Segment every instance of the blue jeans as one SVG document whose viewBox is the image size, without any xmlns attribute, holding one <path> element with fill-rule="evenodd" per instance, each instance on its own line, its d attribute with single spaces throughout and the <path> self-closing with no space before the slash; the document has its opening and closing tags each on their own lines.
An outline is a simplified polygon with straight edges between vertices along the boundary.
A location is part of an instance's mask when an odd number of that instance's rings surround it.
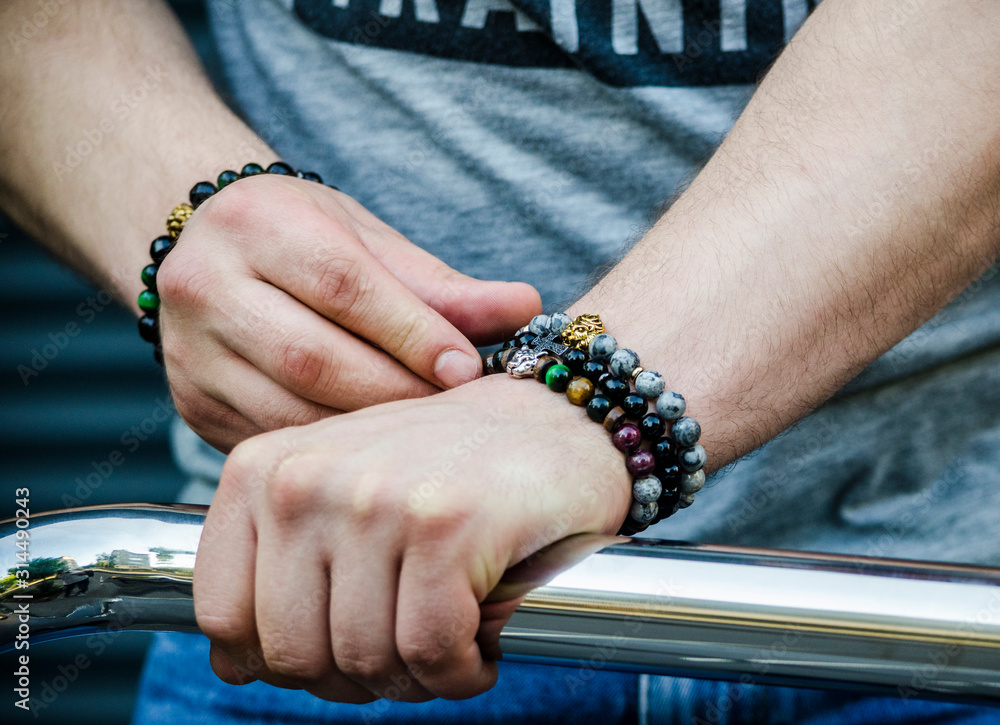
<svg viewBox="0 0 1000 725">
<path fill-rule="evenodd" d="M 282 690 L 259 682 L 240 687 L 227 685 L 215 678 L 208 663 L 208 641 L 200 635 L 162 634 L 157 637 L 146 663 L 133 725 L 182 725 L 186 723 L 236 724 L 391 723 L 533 724 L 562 723 L 613 725 L 837 725 L 995 725 L 1000 722 L 1000 709 L 811 690 L 770 687 L 501 662 L 499 682 L 490 692 L 464 702 L 438 700 L 417 704 L 381 701 L 359 706 L 325 702 L 301 691 Z"/>
</svg>

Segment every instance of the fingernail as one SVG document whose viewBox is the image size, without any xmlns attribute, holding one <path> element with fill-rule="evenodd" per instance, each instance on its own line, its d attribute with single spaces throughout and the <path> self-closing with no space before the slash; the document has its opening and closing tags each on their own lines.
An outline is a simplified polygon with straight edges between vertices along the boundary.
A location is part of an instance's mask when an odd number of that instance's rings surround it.
<svg viewBox="0 0 1000 725">
<path fill-rule="evenodd" d="M 470 381 L 476 378 L 481 368 L 481 362 L 478 358 L 474 358 L 463 352 L 454 349 L 450 349 L 440 354 L 436 361 L 434 373 L 439 382 L 447 388 L 452 388 Z"/>
</svg>

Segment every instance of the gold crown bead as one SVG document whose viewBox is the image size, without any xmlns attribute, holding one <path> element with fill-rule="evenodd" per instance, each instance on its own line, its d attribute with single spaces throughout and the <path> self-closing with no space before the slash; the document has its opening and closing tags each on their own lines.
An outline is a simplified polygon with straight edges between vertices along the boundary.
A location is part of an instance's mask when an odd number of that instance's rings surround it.
<svg viewBox="0 0 1000 725">
<path fill-rule="evenodd" d="M 586 351 L 592 339 L 606 330 L 598 314 L 583 314 L 578 317 L 562 331 L 560 338 L 563 344 L 578 350 Z"/>
<path fill-rule="evenodd" d="M 180 234 L 183 229 L 185 224 L 193 213 L 194 209 L 189 204 L 183 203 L 176 206 L 171 212 L 167 220 L 166 225 L 168 236 L 172 239 L 176 239 Z"/>
</svg>

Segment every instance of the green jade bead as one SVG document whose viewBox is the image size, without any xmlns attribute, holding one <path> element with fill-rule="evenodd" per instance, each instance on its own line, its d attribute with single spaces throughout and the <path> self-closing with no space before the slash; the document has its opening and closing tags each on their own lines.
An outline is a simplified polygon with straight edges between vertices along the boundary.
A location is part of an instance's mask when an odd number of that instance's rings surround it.
<svg viewBox="0 0 1000 725">
<path fill-rule="evenodd" d="M 552 390 L 560 393 L 565 392 L 573 376 L 571 370 L 566 366 L 561 364 L 557 364 L 551 366 L 546 373 L 545 378 L 546 385 Z"/>
<path fill-rule="evenodd" d="M 138 306 L 145 312 L 152 312 L 158 310 L 160 303 L 160 299 L 157 293 L 147 290 L 143 290 L 138 297 Z"/>
</svg>

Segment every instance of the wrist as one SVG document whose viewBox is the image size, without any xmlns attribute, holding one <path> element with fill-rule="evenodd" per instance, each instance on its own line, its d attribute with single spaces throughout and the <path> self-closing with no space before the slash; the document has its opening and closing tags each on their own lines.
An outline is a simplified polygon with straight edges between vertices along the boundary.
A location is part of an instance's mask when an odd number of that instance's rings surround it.
<svg viewBox="0 0 1000 725">
<path fill-rule="evenodd" d="M 612 444 L 606 431 L 588 419 L 584 408 L 568 404 L 564 395 L 557 394 L 532 379 L 515 379 L 507 375 L 488 375 L 448 392 L 471 391 L 482 399 L 484 409 L 496 410 L 505 420 L 505 424 L 519 425 L 533 433 L 531 449 L 517 452 L 522 456 L 564 459 L 567 464 L 562 468 L 573 480 L 568 482 L 575 489 L 568 509 L 562 514 L 569 517 L 566 535 L 583 531 L 615 534 L 628 514 L 631 501 L 631 481 L 623 456 Z M 564 483 L 553 480 L 552 485 Z"/>
</svg>

